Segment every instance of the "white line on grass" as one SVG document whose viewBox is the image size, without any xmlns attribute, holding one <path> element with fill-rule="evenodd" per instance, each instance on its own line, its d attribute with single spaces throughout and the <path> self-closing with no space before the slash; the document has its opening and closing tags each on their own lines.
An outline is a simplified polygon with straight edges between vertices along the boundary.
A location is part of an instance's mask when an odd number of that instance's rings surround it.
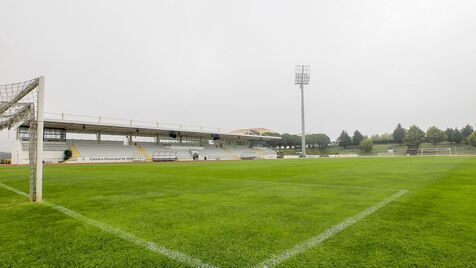
<svg viewBox="0 0 476 268">
<path fill-rule="evenodd" d="M 275 266 L 283 262 L 292 257 L 302 253 L 310 249 L 319 245 L 324 241 L 328 239 L 359 221 L 395 200 L 399 198 L 408 192 L 407 190 L 400 190 L 400 191 L 374 205 L 359 213 L 331 227 L 320 234 L 296 245 L 296 246 L 285 251 L 278 255 L 275 255 L 268 259 L 255 266 L 256 267 L 270 267 Z"/>
<path fill-rule="evenodd" d="M 108 225 L 91 219 L 67 208 L 44 201 L 40 204 L 42 204 L 60 212 L 75 219 L 109 233 L 115 236 L 156 253 L 160 254 L 176 261 L 195 267 L 213 268 L 214 266 L 205 263 L 198 259 L 189 256 L 183 253 L 165 248 L 156 244 L 153 242 L 142 239 L 134 235 Z M 0 182 L 0 187 L 11 191 L 23 196 L 27 197 L 30 196 L 26 193 L 4 184 Z"/>
<path fill-rule="evenodd" d="M 0 186 L 3 188 L 18 194 L 26 197 L 28 197 L 30 196 L 26 193 L 9 186 L 2 183 L 0 183 Z"/>
</svg>

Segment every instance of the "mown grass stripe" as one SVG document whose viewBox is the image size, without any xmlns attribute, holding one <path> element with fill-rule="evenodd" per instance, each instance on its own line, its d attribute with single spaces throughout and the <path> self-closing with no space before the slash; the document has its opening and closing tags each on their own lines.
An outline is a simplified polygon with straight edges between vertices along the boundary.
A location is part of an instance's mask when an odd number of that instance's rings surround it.
<svg viewBox="0 0 476 268">
<path fill-rule="evenodd" d="M 304 183 L 285 182 L 277 181 L 264 181 L 250 180 L 246 179 L 244 180 L 240 180 L 228 179 L 228 181 L 241 182 L 243 183 L 258 184 L 281 185 L 285 185 L 301 187 L 307 186 L 305 187 L 320 187 L 324 188 L 341 189 L 353 189 L 358 190 L 379 191 L 401 191 L 401 189 L 387 188 L 379 188 L 360 186 L 335 185 L 322 184 Z"/>
<path fill-rule="evenodd" d="M 185 178 L 198 179 L 217 180 L 238 183 L 258 184 L 281 185 L 299 186 L 314 187 L 318 187 L 336 189 L 354 189 L 358 190 L 381 191 L 399 191 L 403 189 L 390 188 L 386 188 L 370 187 L 362 186 L 340 185 L 319 184 L 315 183 L 300 183 L 271 180 L 264 181 L 260 181 L 252 179 L 244 178 L 246 179 L 235 179 L 219 177 L 203 176 L 173 175 L 175 174 L 160 174 L 156 175 L 162 177 Z"/>
<path fill-rule="evenodd" d="M 283 262 L 292 257 L 302 253 L 310 249 L 319 245 L 324 241 L 328 239 L 359 221 L 363 219 L 393 201 L 399 198 L 408 192 L 407 190 L 400 190 L 400 191 L 355 215 L 331 227 L 320 234 L 294 246 L 294 247 L 287 250 L 278 255 L 275 255 L 270 258 L 265 260 L 259 264 L 255 266 L 256 268 L 267 267 L 272 267 L 277 265 Z"/>
</svg>

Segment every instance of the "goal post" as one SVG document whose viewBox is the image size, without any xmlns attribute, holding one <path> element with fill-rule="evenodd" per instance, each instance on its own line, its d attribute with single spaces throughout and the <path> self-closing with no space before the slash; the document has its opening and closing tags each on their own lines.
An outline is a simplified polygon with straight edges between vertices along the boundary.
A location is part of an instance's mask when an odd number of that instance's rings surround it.
<svg viewBox="0 0 476 268">
<path fill-rule="evenodd" d="M 42 76 L 28 81 L 4 85 L 0 85 L 0 130 L 5 129 L 12 129 L 23 124 L 29 126 L 28 139 L 29 170 L 30 200 L 34 202 L 42 202 L 42 196 L 43 154 L 44 102 L 45 78 Z"/>
<path fill-rule="evenodd" d="M 43 170 L 43 147 L 44 115 L 44 93 L 45 79 L 42 75 L 38 79 L 37 106 L 37 118 L 36 120 L 37 124 L 36 147 L 36 163 L 35 194 L 34 198 L 30 197 L 31 200 L 38 202 L 42 201 L 42 192 Z"/>
<path fill-rule="evenodd" d="M 430 155 L 437 156 L 452 156 L 452 153 L 451 148 L 421 148 L 420 151 L 420 155 L 423 156 L 432 156 Z"/>
</svg>

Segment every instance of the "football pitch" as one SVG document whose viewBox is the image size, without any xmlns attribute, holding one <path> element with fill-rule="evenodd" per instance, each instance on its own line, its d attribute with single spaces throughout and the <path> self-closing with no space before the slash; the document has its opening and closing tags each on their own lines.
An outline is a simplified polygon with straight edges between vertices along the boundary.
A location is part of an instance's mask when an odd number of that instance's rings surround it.
<svg viewBox="0 0 476 268">
<path fill-rule="evenodd" d="M 72 165 L 48 165 L 44 171 L 44 204 L 35 204 L 28 202 L 28 167 L 0 167 L 0 267 L 74 266 L 131 267 L 358 267 L 366 266 L 379 267 L 433 266 L 476 267 L 476 157 L 398 157 L 391 158 L 308 159 L 257 161 L 218 161 L 178 163 Z"/>
</svg>

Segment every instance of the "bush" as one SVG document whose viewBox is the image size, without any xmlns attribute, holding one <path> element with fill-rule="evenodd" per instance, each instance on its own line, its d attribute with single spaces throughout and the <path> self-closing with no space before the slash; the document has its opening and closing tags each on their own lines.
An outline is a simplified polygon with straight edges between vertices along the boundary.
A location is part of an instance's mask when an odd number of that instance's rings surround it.
<svg viewBox="0 0 476 268">
<path fill-rule="evenodd" d="M 472 133 L 468 138 L 468 143 L 472 146 L 476 147 L 476 131 Z"/>
<path fill-rule="evenodd" d="M 360 142 L 360 148 L 364 153 L 368 153 L 372 151 L 373 149 L 373 141 L 367 138 Z"/>
<path fill-rule="evenodd" d="M 72 156 L 72 151 L 68 149 L 64 151 L 64 156 L 63 160 L 65 161 L 71 158 Z"/>
<path fill-rule="evenodd" d="M 412 125 L 406 133 L 404 140 L 405 144 L 407 145 L 409 149 L 416 149 L 425 141 L 426 137 L 425 132 L 415 125 Z"/>
</svg>

